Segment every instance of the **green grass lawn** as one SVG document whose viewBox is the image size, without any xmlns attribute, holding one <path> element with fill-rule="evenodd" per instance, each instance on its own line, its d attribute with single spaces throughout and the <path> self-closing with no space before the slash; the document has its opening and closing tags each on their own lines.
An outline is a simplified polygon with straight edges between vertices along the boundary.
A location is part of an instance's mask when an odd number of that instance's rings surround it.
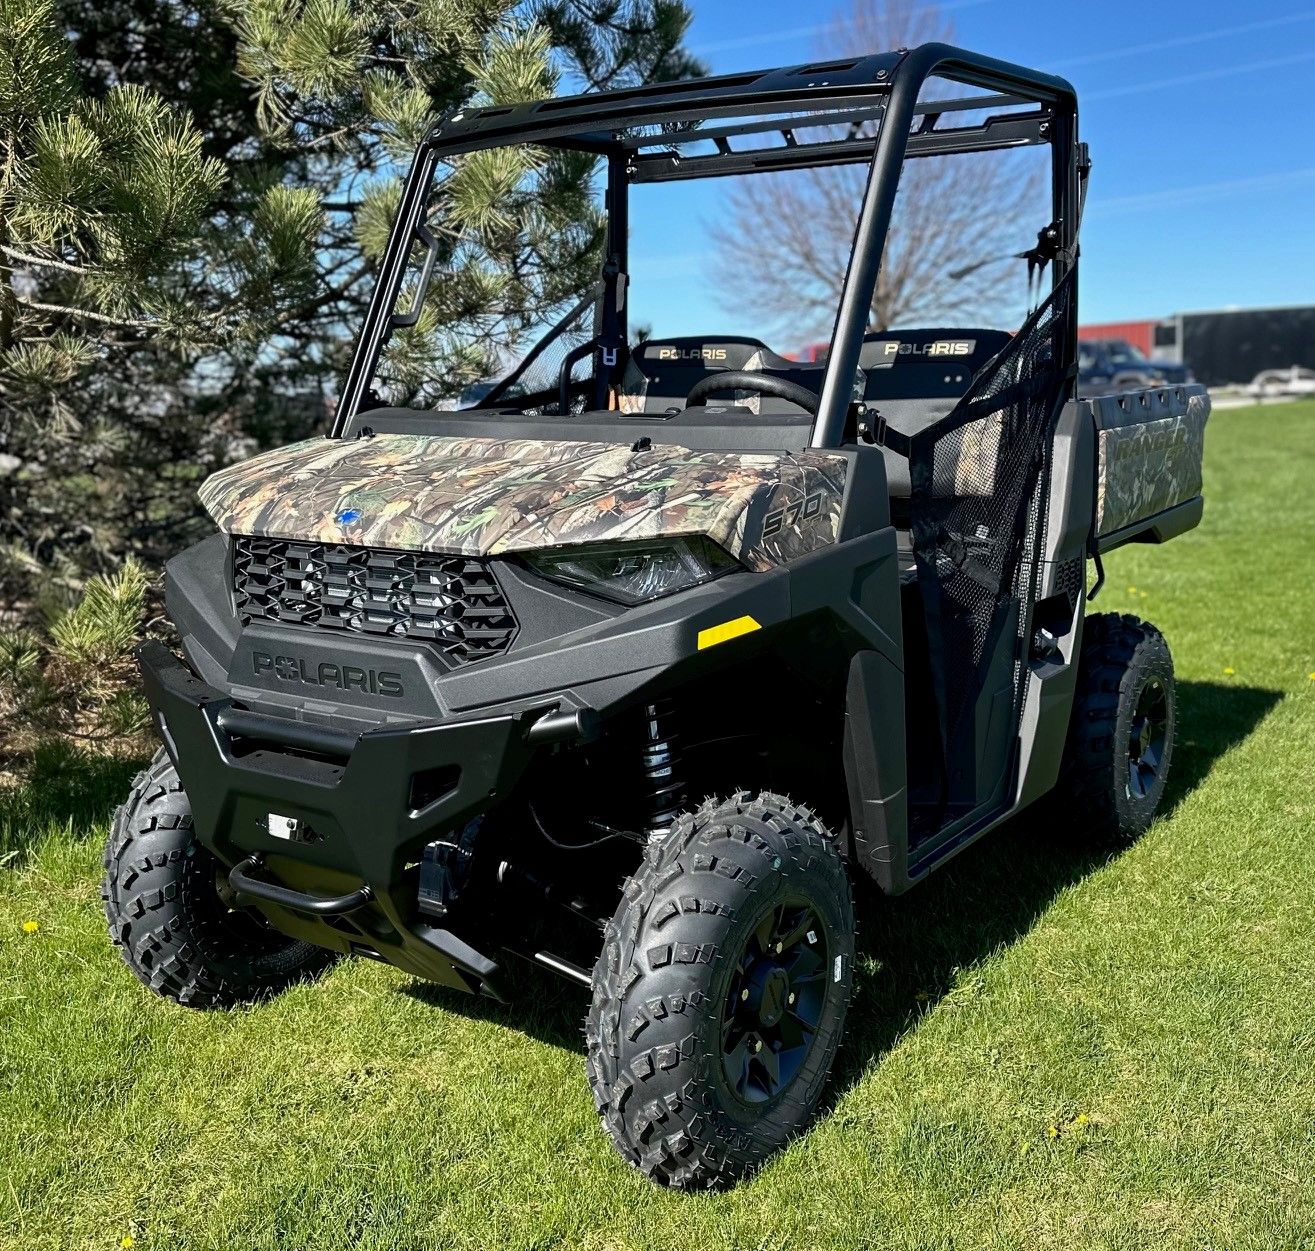
<svg viewBox="0 0 1315 1251">
<path fill-rule="evenodd" d="M 450 995 L 361 960 L 258 1008 L 201 1016 L 148 996 L 108 945 L 97 894 L 104 825 L 134 770 L 113 763 L 57 760 L 0 815 L 0 1245 L 28 1251 L 54 1247 L 223 1248 L 746 1248 L 1299 1248 L 1315 1237 L 1315 497 L 1315 403 L 1221 412 L 1211 420 L 1203 528 L 1161 549 L 1135 547 L 1112 556 L 1099 609 L 1138 612 L 1167 633 L 1181 678 L 1180 734 L 1167 813 L 1137 845 L 1110 857 L 1069 845 L 1063 821 L 1029 817 L 978 845 L 908 897 L 860 913 L 866 961 L 829 1107 L 814 1129 L 747 1183 L 724 1195 L 689 1197 L 658 1191 L 622 1165 L 594 1120 L 582 1066 L 583 993 L 529 976 L 527 1000 L 505 1009 Z"/>
</svg>

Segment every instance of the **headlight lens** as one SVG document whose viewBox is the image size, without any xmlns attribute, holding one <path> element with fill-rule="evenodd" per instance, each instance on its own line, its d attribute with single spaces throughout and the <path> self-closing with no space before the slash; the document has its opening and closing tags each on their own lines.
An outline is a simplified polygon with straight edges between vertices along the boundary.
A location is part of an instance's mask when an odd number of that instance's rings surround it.
<svg viewBox="0 0 1315 1251">
<path fill-rule="evenodd" d="M 636 605 L 692 587 L 740 567 L 733 557 L 703 535 L 661 540 L 592 545 L 568 549 L 556 549 L 527 557 L 530 566 L 545 577 L 625 605 Z"/>
</svg>

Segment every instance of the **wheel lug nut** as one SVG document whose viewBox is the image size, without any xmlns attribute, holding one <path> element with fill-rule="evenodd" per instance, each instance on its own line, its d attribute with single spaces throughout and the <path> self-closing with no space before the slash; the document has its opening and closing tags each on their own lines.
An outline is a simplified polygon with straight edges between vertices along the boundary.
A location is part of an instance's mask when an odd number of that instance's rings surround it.
<svg viewBox="0 0 1315 1251">
<path fill-rule="evenodd" d="M 783 951 L 783 944 L 778 942 L 775 946 L 775 954 L 780 955 Z"/>
<path fill-rule="evenodd" d="M 787 1001 L 789 1005 L 794 1005 L 796 1001 L 796 994 L 792 992 L 788 995 L 788 999 Z"/>
<path fill-rule="evenodd" d="M 750 991 L 746 988 L 742 990 L 740 997 L 741 1001 L 747 1001 L 749 998 Z"/>
<path fill-rule="evenodd" d="M 762 1051 L 763 1047 L 763 1043 L 761 1039 L 755 1040 L 754 1047 L 755 1054 Z"/>
</svg>

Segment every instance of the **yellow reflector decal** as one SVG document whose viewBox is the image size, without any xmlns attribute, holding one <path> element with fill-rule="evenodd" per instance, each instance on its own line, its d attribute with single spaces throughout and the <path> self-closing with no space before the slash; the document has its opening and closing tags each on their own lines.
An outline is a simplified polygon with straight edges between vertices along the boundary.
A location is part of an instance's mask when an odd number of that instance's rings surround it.
<svg viewBox="0 0 1315 1251">
<path fill-rule="evenodd" d="M 760 624 L 751 616 L 746 615 L 700 631 L 697 642 L 698 649 L 702 650 L 760 629 Z"/>
</svg>

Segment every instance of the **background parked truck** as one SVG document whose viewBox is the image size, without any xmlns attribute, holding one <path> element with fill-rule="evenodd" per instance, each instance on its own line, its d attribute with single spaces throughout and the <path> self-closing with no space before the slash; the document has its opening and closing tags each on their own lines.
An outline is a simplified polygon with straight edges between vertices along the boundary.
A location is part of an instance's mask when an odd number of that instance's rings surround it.
<svg viewBox="0 0 1315 1251">
<path fill-rule="evenodd" d="M 1315 305 L 1183 312 L 1165 318 L 1083 325 L 1079 329 L 1079 341 L 1122 340 L 1157 362 L 1187 367 L 1196 380 L 1213 387 L 1249 383 L 1264 371 L 1315 368 Z"/>
</svg>

